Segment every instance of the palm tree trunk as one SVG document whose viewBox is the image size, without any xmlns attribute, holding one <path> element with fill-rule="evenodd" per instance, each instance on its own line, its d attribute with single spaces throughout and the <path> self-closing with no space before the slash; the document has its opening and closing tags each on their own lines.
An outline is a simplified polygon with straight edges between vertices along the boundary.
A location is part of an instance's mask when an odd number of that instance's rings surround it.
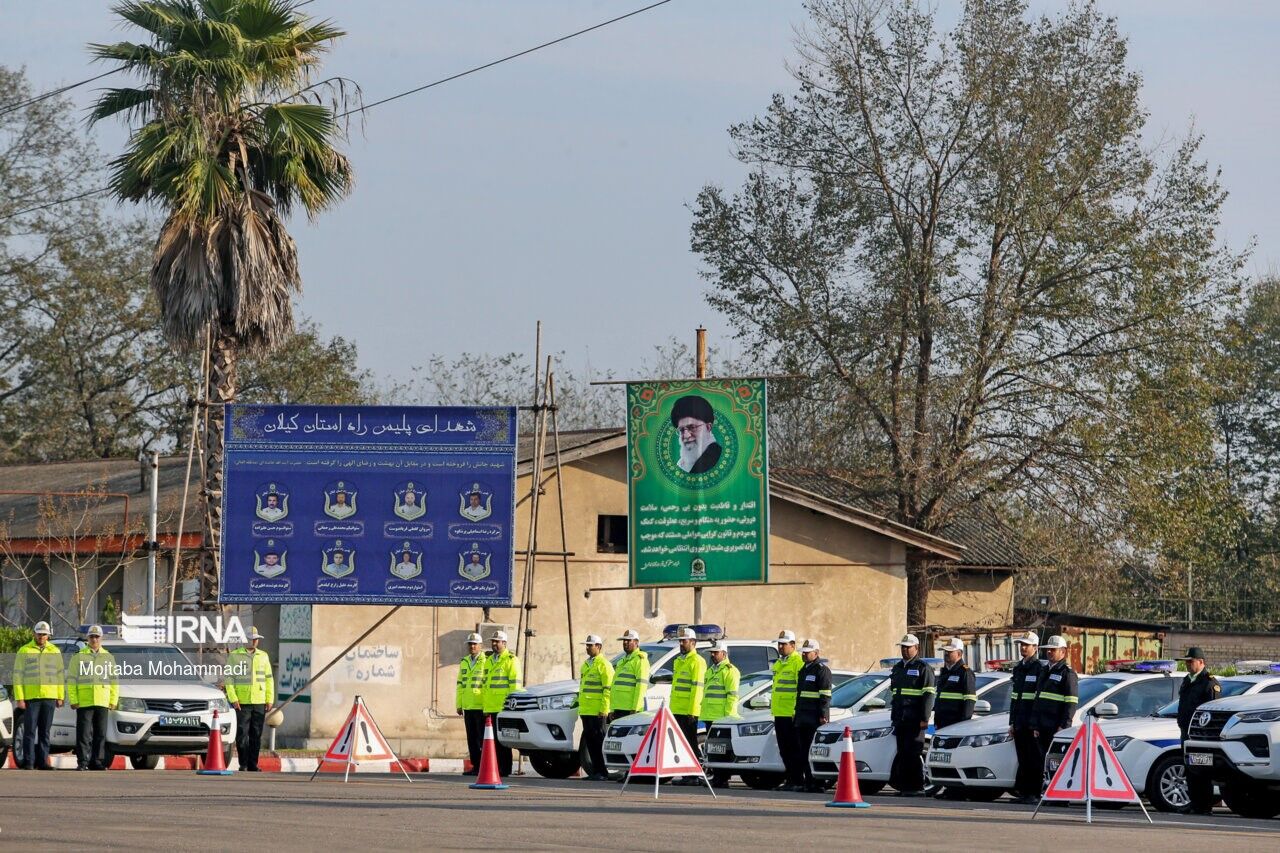
<svg viewBox="0 0 1280 853">
<path fill-rule="evenodd" d="M 218 573 L 223 516 L 223 472 L 225 407 L 234 401 L 237 388 L 238 353 L 236 339 L 229 329 L 220 329 L 212 344 L 210 355 L 210 370 L 206 392 L 208 407 L 203 436 L 203 445 L 206 450 L 203 493 L 206 534 L 200 562 L 200 599 L 203 608 L 212 609 L 216 607 L 219 592 Z"/>
</svg>

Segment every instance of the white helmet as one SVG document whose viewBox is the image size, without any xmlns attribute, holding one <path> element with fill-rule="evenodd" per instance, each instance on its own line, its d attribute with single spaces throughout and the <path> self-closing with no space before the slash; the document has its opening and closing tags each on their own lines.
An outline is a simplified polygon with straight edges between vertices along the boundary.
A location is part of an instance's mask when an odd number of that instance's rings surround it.
<svg viewBox="0 0 1280 853">
<path fill-rule="evenodd" d="M 42 634 L 47 636 L 51 634 L 50 624 L 46 621 L 41 620 L 35 624 L 33 630 L 33 634 Z"/>
</svg>

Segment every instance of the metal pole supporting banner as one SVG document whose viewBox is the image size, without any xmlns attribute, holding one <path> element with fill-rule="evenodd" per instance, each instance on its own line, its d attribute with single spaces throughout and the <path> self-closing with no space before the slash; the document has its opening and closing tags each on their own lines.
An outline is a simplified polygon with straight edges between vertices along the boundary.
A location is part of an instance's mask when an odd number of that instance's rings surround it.
<svg viewBox="0 0 1280 853">
<path fill-rule="evenodd" d="M 147 599 L 147 611 L 148 615 L 154 616 L 156 611 L 156 564 L 159 545 L 158 540 L 158 502 L 159 456 L 158 451 L 153 451 L 151 455 L 150 472 L 150 497 L 148 539 L 147 543 L 148 561 Z"/>
</svg>

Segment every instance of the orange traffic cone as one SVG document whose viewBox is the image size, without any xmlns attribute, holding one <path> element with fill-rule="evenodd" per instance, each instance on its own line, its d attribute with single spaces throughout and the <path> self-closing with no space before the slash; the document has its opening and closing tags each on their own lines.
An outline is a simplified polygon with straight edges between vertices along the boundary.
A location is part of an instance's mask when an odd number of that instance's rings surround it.
<svg viewBox="0 0 1280 853">
<path fill-rule="evenodd" d="M 201 768 L 195 772 L 200 775 L 232 775 L 233 771 L 227 768 L 224 759 L 221 737 L 221 729 L 218 719 L 218 711 L 215 709 L 210 730 L 208 749 Z"/>
<path fill-rule="evenodd" d="M 477 780 L 468 787 L 475 789 L 505 789 L 510 787 L 503 783 L 498 770 L 494 733 L 491 716 L 486 716 L 486 721 L 482 754 Z"/>
<path fill-rule="evenodd" d="M 856 765 L 852 743 L 851 729 L 846 727 L 843 734 L 844 748 L 841 758 L 835 798 L 825 806 L 844 808 L 870 808 L 869 804 L 863 801 L 860 792 L 857 776 Z"/>
</svg>

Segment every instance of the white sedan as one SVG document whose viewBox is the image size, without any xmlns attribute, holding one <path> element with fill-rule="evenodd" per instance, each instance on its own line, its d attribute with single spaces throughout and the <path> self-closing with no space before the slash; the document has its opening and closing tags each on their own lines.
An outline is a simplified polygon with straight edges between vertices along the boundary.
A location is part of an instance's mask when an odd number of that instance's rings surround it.
<svg viewBox="0 0 1280 853">
<path fill-rule="evenodd" d="M 4 685 L 0 685 L 0 768 L 4 767 L 12 745 L 14 729 L 14 711 L 13 704 Z"/>
<path fill-rule="evenodd" d="M 1016 778 L 1017 756 L 1009 731 L 1009 715 L 1002 713 L 974 719 L 944 728 L 935 733 L 926 759 L 926 770 L 932 782 L 957 790 L 970 799 L 994 800 L 1013 787 Z M 1072 724 L 1079 725 L 1088 711 L 1103 702 L 1115 704 L 1117 717 L 1145 717 L 1174 699 L 1184 673 L 1109 673 L 1080 677 L 1077 709 Z"/>
<path fill-rule="evenodd" d="M 893 761 L 896 756 L 896 740 L 892 737 L 893 727 L 888 710 L 863 716 L 852 723 L 848 721 L 833 721 L 820 728 L 810 749 L 809 757 L 814 776 L 820 779 L 837 779 L 840 759 L 844 751 L 843 733 L 846 726 L 850 728 L 860 789 L 863 794 L 877 794 L 888 782 Z M 976 675 L 976 691 L 978 698 L 974 714 L 1007 714 L 1011 691 L 1008 673 L 980 673 Z M 926 738 L 933 734 L 932 722 L 926 731 Z"/>
<path fill-rule="evenodd" d="M 1112 719 L 1110 703 L 1101 703 L 1095 707 L 1101 729 L 1138 794 L 1143 795 L 1158 811 L 1177 812 L 1189 805 L 1186 782 L 1185 765 L 1177 721 L 1178 703 L 1176 699 L 1150 716 L 1121 719 Z M 1219 679 L 1222 690 L 1220 698 L 1259 693 L 1280 692 L 1280 675 L 1246 675 Z M 1079 727 L 1072 727 L 1057 734 L 1048 754 L 1045 771 L 1050 774 L 1056 771 Z"/>
<path fill-rule="evenodd" d="M 785 780 L 785 770 L 773 731 L 774 724 L 769 709 L 771 690 L 764 690 L 744 704 L 739 719 L 724 719 L 715 721 L 709 730 L 705 744 L 706 764 L 709 769 L 739 776 L 748 787 L 764 790 L 778 788 Z M 889 672 L 885 671 L 863 674 L 833 673 L 833 682 L 837 685 L 832 693 L 830 717 L 835 721 L 886 707 L 888 696 L 887 688 Z"/>
</svg>

